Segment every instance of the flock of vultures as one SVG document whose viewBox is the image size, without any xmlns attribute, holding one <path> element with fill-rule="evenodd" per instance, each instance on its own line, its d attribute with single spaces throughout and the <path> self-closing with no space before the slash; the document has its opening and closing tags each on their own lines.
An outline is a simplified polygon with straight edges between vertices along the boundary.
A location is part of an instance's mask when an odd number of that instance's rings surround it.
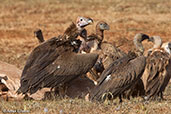
<svg viewBox="0 0 171 114">
<path fill-rule="evenodd" d="M 0 76 L 1 95 L 9 92 L 12 91 L 10 85 L 18 84 L 14 91 L 13 97 L 23 96 L 23 99 L 31 99 L 33 94 L 43 94 L 43 99 L 51 99 L 58 97 L 82 98 L 93 102 L 94 101 L 104 102 L 106 100 L 113 100 L 119 97 L 120 103 L 124 99 L 131 99 L 135 97 L 141 97 L 145 100 L 163 100 L 163 93 L 168 84 L 171 77 L 171 42 L 165 42 L 164 44 L 159 36 L 149 36 L 143 33 L 136 34 L 133 40 L 134 48 L 127 53 L 123 51 L 111 43 L 103 40 L 104 38 L 104 31 L 110 29 L 109 25 L 103 21 L 98 22 L 96 26 L 96 32 L 92 34 L 87 33 L 85 27 L 93 23 L 93 19 L 86 17 L 78 17 L 76 21 L 71 24 L 65 31 L 65 32 L 57 37 L 51 38 L 45 41 L 41 30 L 35 31 L 35 34 L 38 39 L 40 44 L 32 50 L 27 60 L 23 70 L 19 78 L 14 78 L 19 80 L 19 83 L 15 83 L 13 75 L 9 76 L 8 75 Z M 146 40 L 149 42 L 153 43 L 153 48 L 149 49 L 145 51 L 142 42 Z M 7 97 L 11 96 L 7 93 Z M 46 88 L 46 91 L 42 90 Z"/>
</svg>

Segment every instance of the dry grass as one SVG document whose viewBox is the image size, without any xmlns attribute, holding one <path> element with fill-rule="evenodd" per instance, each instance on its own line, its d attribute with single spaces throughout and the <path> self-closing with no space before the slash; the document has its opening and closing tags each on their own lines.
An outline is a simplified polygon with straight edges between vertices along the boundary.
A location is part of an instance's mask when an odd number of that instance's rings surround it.
<svg viewBox="0 0 171 114">
<path fill-rule="evenodd" d="M 151 35 L 160 35 L 163 39 L 163 41 L 171 41 L 170 37 L 171 35 L 171 0 L 126 0 L 107 0 L 105 3 L 104 0 L 40 0 L 0 0 L 0 45 L 0 60 L 13 64 L 22 69 L 29 54 L 32 49 L 37 45 L 38 45 L 38 41 L 34 38 L 33 31 L 37 28 L 41 28 L 43 32 L 46 39 L 56 36 L 62 33 L 69 24 L 76 19 L 77 16 L 88 16 L 94 19 L 95 22 L 94 25 L 87 27 L 89 33 L 94 32 L 95 25 L 98 21 L 103 20 L 107 22 L 110 26 L 110 31 L 105 32 L 105 40 L 113 42 L 117 45 L 124 45 L 120 47 L 120 48 L 127 52 L 132 46 L 131 40 L 136 33 L 142 32 Z M 53 101 L 24 101 L 8 102 L 2 101 L 0 105 L 0 110 L 27 110 L 33 113 L 43 113 L 46 107 L 50 113 L 72 113 L 141 113 L 169 113 L 171 109 L 171 83 L 165 93 L 166 101 L 158 102 L 151 102 L 147 103 L 141 102 L 141 99 L 134 99 L 130 101 L 126 101 L 122 104 L 116 104 L 112 103 L 106 104 L 102 104 L 86 102 L 83 100 L 78 100 L 68 99 Z M 147 49 L 151 46 L 145 42 Z"/>
</svg>

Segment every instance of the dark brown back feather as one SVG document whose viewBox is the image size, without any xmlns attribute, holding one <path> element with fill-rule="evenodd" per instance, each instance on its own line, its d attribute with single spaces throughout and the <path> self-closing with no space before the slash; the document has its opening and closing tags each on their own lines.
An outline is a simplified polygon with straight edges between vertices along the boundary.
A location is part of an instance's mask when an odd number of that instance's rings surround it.
<svg viewBox="0 0 171 114">
<path fill-rule="evenodd" d="M 138 58 L 134 59 L 129 56 L 126 56 L 122 58 L 117 60 L 110 65 L 102 74 L 100 78 L 99 83 L 91 92 L 90 97 L 91 100 L 101 100 L 102 95 L 106 93 L 111 92 L 114 98 L 115 97 L 116 97 L 123 93 L 123 92 L 127 90 L 140 78 L 143 71 L 144 71 L 145 63 L 145 57 L 141 56 L 142 57 L 136 57 Z M 106 79 L 111 75 L 111 79 L 107 80 Z"/>
<path fill-rule="evenodd" d="M 57 86 L 62 83 L 65 83 L 73 79 L 82 74 L 86 73 L 95 63 L 97 59 L 98 55 L 96 54 L 77 54 L 73 52 L 73 47 L 70 43 L 69 41 L 64 41 L 56 39 L 58 38 L 54 38 L 49 40 L 48 40 L 40 45 L 34 49 L 28 59 L 22 74 L 21 79 L 21 86 L 19 90 L 23 93 L 29 92 L 30 94 L 34 93 L 39 89 L 43 88 L 44 87 L 53 87 Z"/>
<path fill-rule="evenodd" d="M 171 73 L 168 72 L 169 68 L 171 68 L 171 59 L 169 58 L 169 54 L 167 53 L 163 50 L 159 51 L 156 51 L 151 54 L 147 58 L 147 63 L 145 72 L 144 76 L 148 77 L 147 78 L 145 87 L 146 91 L 146 94 L 150 97 L 155 97 L 161 92 L 163 92 L 169 81 L 171 76 Z"/>
<path fill-rule="evenodd" d="M 65 31 L 61 38 L 64 40 L 75 40 L 81 32 L 82 31 L 79 31 L 76 25 L 77 24 L 72 23 Z"/>
</svg>

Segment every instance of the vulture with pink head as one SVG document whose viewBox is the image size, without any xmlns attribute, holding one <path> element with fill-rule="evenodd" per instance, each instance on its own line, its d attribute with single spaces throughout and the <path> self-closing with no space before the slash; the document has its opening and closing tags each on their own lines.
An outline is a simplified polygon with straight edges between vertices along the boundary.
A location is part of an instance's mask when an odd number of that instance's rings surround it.
<svg viewBox="0 0 171 114">
<path fill-rule="evenodd" d="M 63 35 L 56 37 L 50 39 L 42 43 L 34 49 L 33 50 L 28 58 L 25 66 L 22 73 L 21 79 L 20 81 L 21 85 L 17 92 L 25 94 L 28 93 L 32 94 L 41 89 L 46 87 L 53 88 L 67 83 L 81 75 L 87 73 L 94 65 L 99 55 L 95 54 L 80 54 L 76 53 L 80 47 L 81 41 L 76 39 L 79 34 L 84 30 L 84 27 L 92 23 L 92 19 L 84 17 L 78 17 L 76 23 L 72 23 L 66 30 Z"/>
</svg>

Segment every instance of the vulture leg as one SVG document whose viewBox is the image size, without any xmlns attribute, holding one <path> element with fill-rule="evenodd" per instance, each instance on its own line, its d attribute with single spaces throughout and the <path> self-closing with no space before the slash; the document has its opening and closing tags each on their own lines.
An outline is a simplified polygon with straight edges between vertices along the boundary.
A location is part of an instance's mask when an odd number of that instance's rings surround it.
<svg viewBox="0 0 171 114">
<path fill-rule="evenodd" d="M 127 99 L 130 100 L 130 96 L 127 96 Z"/>
<path fill-rule="evenodd" d="M 120 93 L 119 98 L 120 99 L 119 103 L 122 103 L 123 99 L 122 101 L 122 97 Z"/>
<path fill-rule="evenodd" d="M 27 101 L 29 100 L 33 100 L 33 98 L 28 96 L 28 94 L 25 94 L 24 98 L 23 99 Z"/>
<path fill-rule="evenodd" d="M 161 100 L 165 100 L 163 96 L 163 92 L 160 92 L 159 97 L 160 95 Z"/>
<path fill-rule="evenodd" d="M 63 85 L 59 87 L 59 95 L 62 99 L 63 98 L 66 96 L 68 86 L 66 85 L 68 84 L 63 84 Z"/>
</svg>

